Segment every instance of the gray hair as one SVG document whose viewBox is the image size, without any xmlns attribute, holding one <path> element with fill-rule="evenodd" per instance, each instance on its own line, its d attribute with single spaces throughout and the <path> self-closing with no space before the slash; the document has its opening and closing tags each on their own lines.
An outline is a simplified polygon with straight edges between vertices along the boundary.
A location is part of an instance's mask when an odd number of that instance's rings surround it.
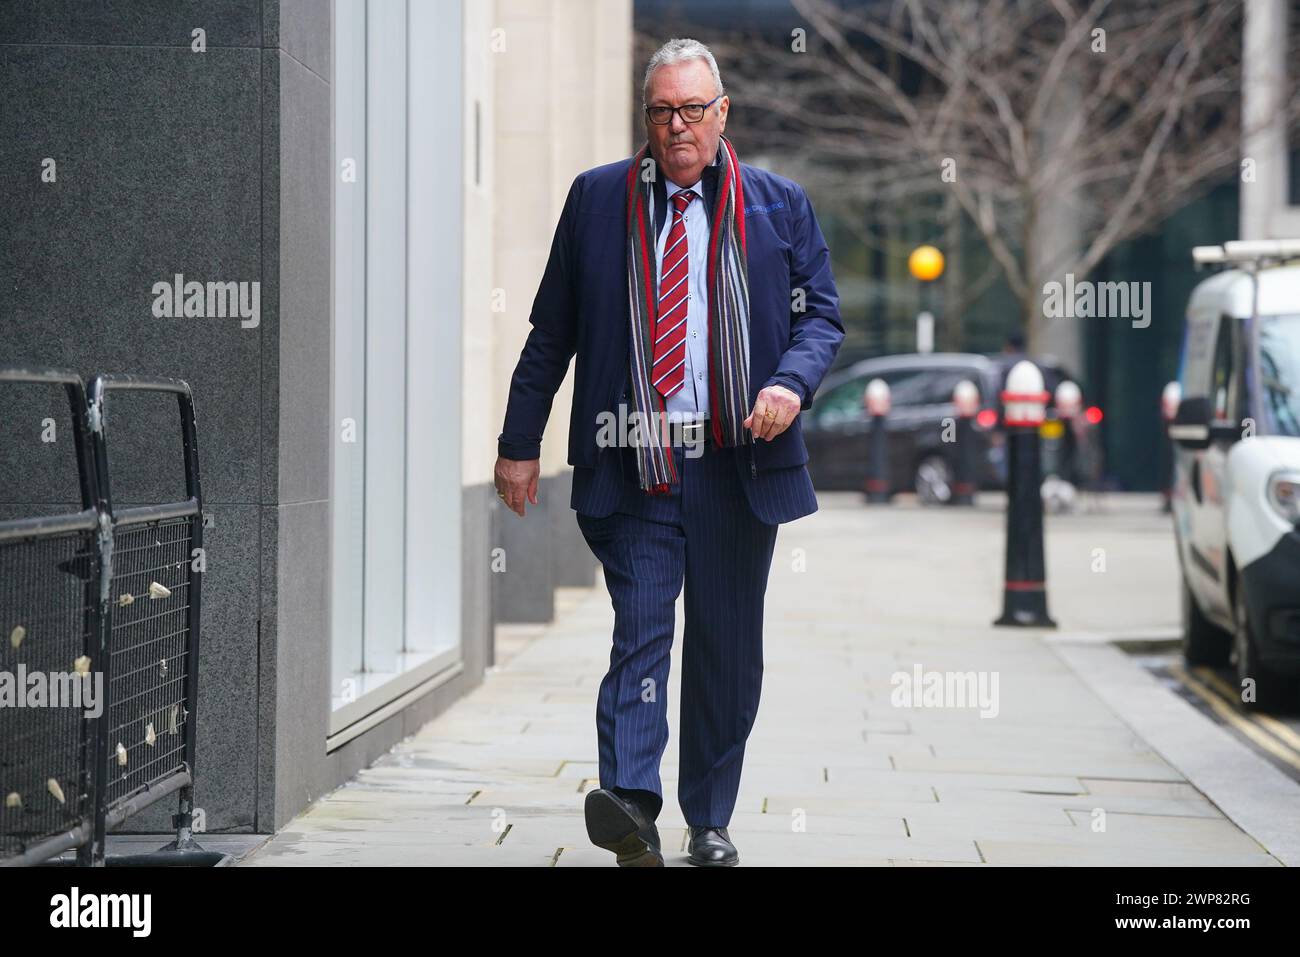
<svg viewBox="0 0 1300 957">
<path fill-rule="evenodd" d="M 670 40 L 655 52 L 648 62 L 643 81 L 643 106 L 647 96 L 652 74 L 659 67 L 699 58 L 706 62 L 712 75 L 716 90 L 716 95 L 721 96 L 724 92 L 719 70 L 712 52 L 703 44 L 691 38 L 675 38 Z"/>
</svg>

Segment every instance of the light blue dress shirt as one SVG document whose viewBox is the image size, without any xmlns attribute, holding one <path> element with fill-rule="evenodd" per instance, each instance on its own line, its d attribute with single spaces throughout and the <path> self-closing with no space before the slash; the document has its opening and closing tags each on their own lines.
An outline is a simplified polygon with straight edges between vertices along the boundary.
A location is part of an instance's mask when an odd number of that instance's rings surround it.
<svg viewBox="0 0 1300 957">
<path fill-rule="evenodd" d="M 710 226 L 704 203 L 702 179 L 690 187 L 695 194 L 684 213 L 684 223 L 688 248 L 688 285 L 686 349 L 683 386 L 664 402 L 669 421 L 696 421 L 709 414 L 708 345 L 707 253 L 710 234 Z M 668 214 L 657 244 L 657 274 L 662 279 L 663 258 L 675 210 L 672 196 L 683 188 L 665 177 Z"/>
</svg>

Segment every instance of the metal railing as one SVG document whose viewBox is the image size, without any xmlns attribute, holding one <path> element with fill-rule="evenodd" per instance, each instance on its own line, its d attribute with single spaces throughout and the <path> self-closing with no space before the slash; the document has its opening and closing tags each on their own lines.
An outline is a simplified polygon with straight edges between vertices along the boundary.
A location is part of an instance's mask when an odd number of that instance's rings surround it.
<svg viewBox="0 0 1300 957">
<path fill-rule="evenodd" d="M 9 698 L 0 709 L 0 864 L 33 864 L 76 847 L 79 863 L 91 863 L 97 800 L 93 780 L 96 722 L 81 709 L 49 706 L 49 676 L 75 675 L 96 664 L 102 628 L 100 594 L 106 579 L 100 550 L 95 468 L 86 427 L 86 390 L 79 375 L 55 370 L 0 369 L 0 383 L 61 387 L 68 401 L 75 447 L 81 511 L 0 520 L 0 669 L 10 686 Z M 42 700 L 28 702 L 29 676 L 46 684 Z"/>
<path fill-rule="evenodd" d="M 52 665 L 71 658 L 103 684 L 97 717 L 65 708 L 0 709 L 0 787 L 7 805 L 0 809 L 0 865 L 37 863 L 76 847 L 78 864 L 215 863 L 192 838 L 201 585 L 205 565 L 195 411 L 190 387 L 182 380 L 120 375 L 97 375 L 87 392 L 78 375 L 56 371 L 0 370 L 0 381 L 63 384 L 72 408 L 83 511 L 0 522 L 0 626 L 11 636 L 0 655 L 6 666 Z M 127 508 L 114 506 L 109 460 L 112 395 L 125 392 L 174 394 L 179 412 L 186 486 L 185 499 Z M 106 859 L 107 832 L 169 794 L 177 794 L 176 840 L 156 853 Z M 41 640 L 27 641 L 33 627 Z"/>
</svg>

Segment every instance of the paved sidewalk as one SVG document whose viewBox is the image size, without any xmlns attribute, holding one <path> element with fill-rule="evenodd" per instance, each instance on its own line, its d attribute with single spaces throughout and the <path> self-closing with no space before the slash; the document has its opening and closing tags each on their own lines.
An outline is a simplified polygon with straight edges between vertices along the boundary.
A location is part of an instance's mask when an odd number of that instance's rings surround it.
<svg viewBox="0 0 1300 957">
<path fill-rule="evenodd" d="M 1061 626 L 1057 633 L 990 627 L 1001 610 L 1003 516 L 995 499 L 975 510 L 865 507 L 856 495 L 822 493 L 820 512 L 780 529 L 767 597 L 763 699 L 747 748 L 738 804 L 729 828 L 744 865 L 824 864 L 911 865 L 1278 865 L 1280 861 L 1141 738 L 1087 677 L 1071 669 L 1069 650 L 1091 647 L 1108 635 L 1170 637 L 1177 626 L 1177 574 L 1170 523 L 1150 496 L 1110 496 L 1100 512 L 1048 517 L 1049 610 Z M 597 785 L 594 715 L 597 689 L 608 660 L 612 611 L 604 584 L 566 591 L 553 626 L 501 628 L 501 663 L 479 688 L 350 783 L 322 798 L 243 862 L 247 865 L 464 865 L 613 866 L 612 855 L 586 842 L 581 795 Z M 894 707 L 890 675 L 925 670 L 997 673 L 998 714 L 987 719 L 970 707 Z M 659 824 L 669 865 L 685 866 L 685 825 L 675 799 L 681 607 L 668 701 L 672 733 L 662 767 L 665 801 Z M 1171 694 L 1164 695 L 1179 724 L 1191 740 L 1213 725 Z M 1300 788 L 1277 786 L 1278 820 L 1300 817 Z M 1239 775 L 1268 766 L 1239 747 Z M 1156 686 L 1134 663 L 1123 681 Z"/>
</svg>

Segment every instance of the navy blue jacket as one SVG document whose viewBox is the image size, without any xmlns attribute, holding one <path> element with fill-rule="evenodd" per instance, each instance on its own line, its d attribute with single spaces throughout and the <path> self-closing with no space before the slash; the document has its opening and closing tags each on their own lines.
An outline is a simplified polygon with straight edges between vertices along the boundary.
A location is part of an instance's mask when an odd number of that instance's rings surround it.
<svg viewBox="0 0 1300 957">
<path fill-rule="evenodd" d="M 627 455 L 602 455 L 596 441 L 602 411 L 618 417 L 618 404 L 627 400 L 629 307 L 626 263 L 625 188 L 631 157 L 582 172 L 571 184 L 554 237 L 548 262 L 530 314 L 531 328 L 512 378 L 503 430 L 498 439 L 499 456 L 519 460 L 539 459 L 541 438 L 555 395 L 575 354 L 576 364 L 568 443 L 568 464 L 576 468 L 573 507 L 584 512 L 585 490 L 599 469 L 625 475 Z M 750 409 L 764 386 L 779 384 L 792 389 L 807 410 L 844 337 L 828 249 L 805 190 L 792 180 L 742 162 L 750 306 Z M 764 521 L 776 524 L 817 510 L 805 464 L 808 457 L 798 417 L 774 440 L 757 439 L 751 453 L 736 456 L 752 509 Z M 708 166 L 702 175 L 706 211 L 712 220 L 719 166 Z M 662 178 L 655 182 L 657 229 L 663 231 L 668 209 Z M 804 290 L 802 312 L 793 301 L 796 288 Z"/>
</svg>

